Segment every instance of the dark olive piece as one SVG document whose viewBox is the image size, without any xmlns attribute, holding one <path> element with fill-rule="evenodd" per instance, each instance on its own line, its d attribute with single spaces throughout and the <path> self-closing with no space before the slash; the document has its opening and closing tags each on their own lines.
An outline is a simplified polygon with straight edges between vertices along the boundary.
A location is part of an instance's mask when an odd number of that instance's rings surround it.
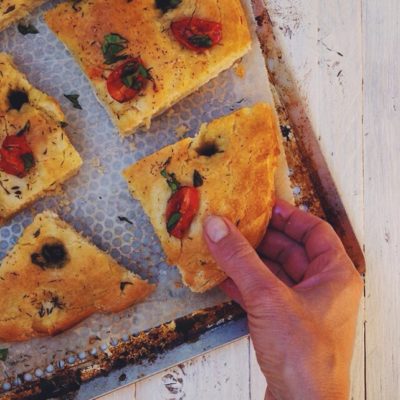
<svg viewBox="0 0 400 400">
<path fill-rule="evenodd" d="M 10 106 L 11 109 L 15 109 L 19 111 L 22 107 L 24 104 L 29 102 L 29 98 L 26 92 L 21 90 L 11 90 L 8 95 L 8 99 Z"/>
<path fill-rule="evenodd" d="M 38 266 L 43 269 L 51 268 L 56 269 L 63 268 L 68 259 L 67 252 L 63 244 L 59 243 L 55 243 L 51 244 L 47 244 L 43 245 L 40 253 L 32 253 L 31 258 L 32 263 Z"/>
<path fill-rule="evenodd" d="M 199 156 L 203 156 L 210 157 L 220 152 L 221 152 L 215 142 L 203 142 L 196 150 Z"/>
<path fill-rule="evenodd" d="M 63 245 L 61 244 L 53 244 L 51 245 L 44 245 L 42 248 L 42 255 L 43 257 L 46 261 L 49 266 L 54 266 L 62 264 L 65 261 L 67 253 Z"/>
</svg>

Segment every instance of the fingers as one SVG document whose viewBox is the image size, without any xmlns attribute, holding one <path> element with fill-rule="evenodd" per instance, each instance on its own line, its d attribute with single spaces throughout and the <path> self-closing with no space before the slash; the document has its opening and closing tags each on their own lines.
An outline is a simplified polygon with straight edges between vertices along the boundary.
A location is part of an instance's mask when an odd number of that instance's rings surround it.
<svg viewBox="0 0 400 400">
<path fill-rule="evenodd" d="M 204 237 L 211 253 L 221 269 L 229 276 L 238 288 L 246 307 L 254 303 L 260 296 L 264 297 L 266 291 L 271 296 L 284 288 L 283 284 L 278 280 L 272 272 L 268 270 L 260 259 L 255 251 L 234 225 L 227 220 L 219 217 L 214 216 L 209 218 L 205 221 L 204 228 Z"/>
<path fill-rule="evenodd" d="M 329 251 L 334 250 L 344 251 L 343 245 L 333 229 L 328 223 L 313 215 L 302 211 L 282 200 L 278 200 L 274 208 L 270 226 L 275 229 L 285 234 L 297 242 L 302 243 L 305 247 L 306 253 L 310 261 L 322 254 Z"/>
<path fill-rule="evenodd" d="M 223 282 L 219 285 L 220 288 L 227 296 L 240 305 L 244 308 L 244 304 L 243 299 L 238 288 L 234 282 L 233 283 L 232 279 L 228 278 Z"/>
<path fill-rule="evenodd" d="M 309 265 L 309 261 L 303 246 L 283 233 L 271 228 L 270 227 L 257 250 L 259 254 L 280 264 L 291 279 L 297 282 L 301 281 Z"/>
<path fill-rule="evenodd" d="M 297 282 L 292 279 L 287 273 L 282 265 L 268 258 L 261 256 L 262 261 L 263 261 L 268 269 L 279 279 L 285 284 L 289 287 L 293 287 Z"/>
</svg>

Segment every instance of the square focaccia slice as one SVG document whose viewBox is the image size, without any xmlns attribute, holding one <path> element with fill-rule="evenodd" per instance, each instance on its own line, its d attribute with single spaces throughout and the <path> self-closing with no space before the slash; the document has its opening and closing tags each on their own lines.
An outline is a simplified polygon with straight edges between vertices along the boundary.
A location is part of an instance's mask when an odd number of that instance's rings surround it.
<svg viewBox="0 0 400 400">
<path fill-rule="evenodd" d="M 144 299 L 154 290 L 154 286 L 128 270 L 118 265 L 110 256 L 91 244 L 52 212 L 45 212 L 36 216 L 32 224 L 28 226 L 14 248 L 0 264 L 0 341 L 21 341 L 40 336 L 55 335 L 73 326 L 94 313 L 118 312 Z"/>
<path fill-rule="evenodd" d="M 237 225 L 239 229 L 254 247 L 258 245 L 264 234 L 271 215 L 274 202 L 274 179 L 279 152 L 273 112 L 269 105 L 260 103 L 250 108 L 244 108 L 229 115 L 203 125 L 195 139 L 188 138 L 165 148 L 124 170 L 124 176 L 134 197 L 140 201 L 160 240 L 168 261 L 172 265 L 177 265 L 183 277 L 183 281 L 192 291 L 203 292 L 221 283 L 226 277 L 216 264 L 209 252 L 203 237 L 203 221 L 209 215 L 219 215 L 227 218 Z"/>
<path fill-rule="evenodd" d="M 25 17 L 37 7 L 45 2 L 47 0 L 2 0 L 0 3 L 0 31 L 6 28 L 13 23 Z"/>
<path fill-rule="evenodd" d="M 22 73 L 17 70 L 8 54 L 0 53 L 0 225 L 6 220 L 34 201 L 57 188 L 65 180 L 76 174 L 82 164 L 81 158 L 70 142 L 63 128 L 64 124 L 64 115 L 58 104 L 54 99 L 33 87 Z"/>
<path fill-rule="evenodd" d="M 90 80 L 99 98 L 104 105 L 122 135 L 132 134 L 139 126 L 149 126 L 152 118 L 166 110 L 179 100 L 190 94 L 228 68 L 251 48 L 251 38 L 245 13 L 239 0 L 182 0 L 175 1 L 141 0 L 130 1 L 122 0 L 83 0 L 73 7 L 72 2 L 66 2 L 47 12 L 45 18 L 48 25 L 73 54 Z"/>
</svg>

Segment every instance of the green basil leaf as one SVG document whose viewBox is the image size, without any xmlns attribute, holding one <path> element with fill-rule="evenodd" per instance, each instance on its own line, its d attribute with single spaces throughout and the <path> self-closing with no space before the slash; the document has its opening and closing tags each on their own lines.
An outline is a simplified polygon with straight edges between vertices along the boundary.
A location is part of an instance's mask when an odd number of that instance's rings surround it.
<svg viewBox="0 0 400 400">
<path fill-rule="evenodd" d="M 6 360 L 8 356 L 8 349 L 6 348 L 2 349 L 0 349 L 0 361 L 6 361 Z"/>
<path fill-rule="evenodd" d="M 167 183 L 173 194 L 174 193 L 181 187 L 181 186 L 180 182 L 176 179 L 176 175 L 173 173 L 168 173 L 165 168 L 161 171 L 161 175 L 165 178 L 166 178 Z"/>
<path fill-rule="evenodd" d="M 212 44 L 212 39 L 207 35 L 193 35 L 188 39 L 191 44 L 197 47 L 204 48 L 211 48 L 213 43 Z"/>
<path fill-rule="evenodd" d="M 167 231 L 169 232 L 173 229 L 174 229 L 176 225 L 177 225 L 180 220 L 182 216 L 181 213 L 177 212 L 176 212 L 172 214 L 167 222 Z"/>
<path fill-rule="evenodd" d="M 24 168 L 25 172 L 27 172 L 35 165 L 35 161 L 32 153 L 25 153 L 27 154 L 23 154 L 20 156 L 24 164 Z"/>
<path fill-rule="evenodd" d="M 73 107 L 77 109 L 82 110 L 82 108 L 80 104 L 78 98 L 79 100 L 80 95 L 78 94 L 64 94 L 64 98 L 65 97 L 72 103 Z"/>
<path fill-rule="evenodd" d="M 104 36 L 104 41 L 102 46 L 102 50 L 104 58 L 106 64 L 112 64 L 116 62 L 127 58 L 128 55 L 119 54 L 127 48 L 127 43 L 128 43 L 127 39 L 116 33 L 111 33 Z"/>
<path fill-rule="evenodd" d="M 28 24 L 26 25 L 22 23 L 19 23 L 17 26 L 18 31 L 23 35 L 32 34 L 38 34 L 39 32 L 35 26 L 31 24 Z"/>
</svg>

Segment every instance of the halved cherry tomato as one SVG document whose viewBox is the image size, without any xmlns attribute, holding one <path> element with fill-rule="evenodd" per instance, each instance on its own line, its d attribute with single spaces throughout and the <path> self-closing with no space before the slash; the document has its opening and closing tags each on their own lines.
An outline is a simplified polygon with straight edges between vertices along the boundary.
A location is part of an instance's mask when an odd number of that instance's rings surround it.
<svg viewBox="0 0 400 400">
<path fill-rule="evenodd" d="M 172 195 L 168 202 L 166 213 L 167 229 L 169 234 L 181 240 L 190 227 L 191 224 L 199 209 L 200 197 L 198 189 L 191 187 L 182 187 Z"/>
<path fill-rule="evenodd" d="M 202 52 L 213 47 L 222 40 L 222 26 L 219 22 L 210 21 L 192 17 L 193 18 L 186 18 L 171 23 L 171 29 L 174 36 L 181 44 L 190 49 L 198 52 Z"/>
<path fill-rule="evenodd" d="M 2 147 L 0 150 L 0 170 L 9 174 L 22 178 L 28 173 L 34 162 L 32 151 L 24 135 L 19 136 L 15 135 L 13 136 L 7 136 L 3 142 Z"/>
<path fill-rule="evenodd" d="M 130 58 L 115 68 L 108 78 L 107 81 L 107 88 L 109 93 L 113 99 L 121 103 L 123 103 L 131 100 L 141 93 L 146 88 L 148 81 L 152 79 L 149 72 L 144 66 L 142 60 L 139 58 Z"/>
</svg>

